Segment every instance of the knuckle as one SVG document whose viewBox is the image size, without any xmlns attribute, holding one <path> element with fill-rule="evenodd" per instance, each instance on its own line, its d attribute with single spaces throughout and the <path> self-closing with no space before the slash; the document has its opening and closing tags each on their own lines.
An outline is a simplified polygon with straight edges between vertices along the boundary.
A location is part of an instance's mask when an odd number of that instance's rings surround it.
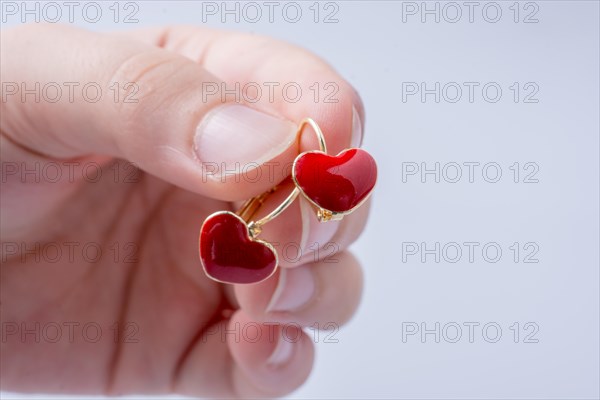
<svg viewBox="0 0 600 400">
<path fill-rule="evenodd" d="M 124 57 L 119 63 L 109 82 L 110 87 L 118 86 L 121 91 L 118 101 L 114 102 L 119 128 L 116 139 L 117 145 L 123 150 L 129 146 L 122 146 L 123 141 L 132 140 L 136 132 L 147 131 L 151 128 L 153 117 L 161 108 L 166 107 L 173 101 L 174 93 L 169 81 L 171 77 L 184 67 L 185 61 L 158 49 L 149 49 L 142 51 L 137 51 Z"/>
</svg>

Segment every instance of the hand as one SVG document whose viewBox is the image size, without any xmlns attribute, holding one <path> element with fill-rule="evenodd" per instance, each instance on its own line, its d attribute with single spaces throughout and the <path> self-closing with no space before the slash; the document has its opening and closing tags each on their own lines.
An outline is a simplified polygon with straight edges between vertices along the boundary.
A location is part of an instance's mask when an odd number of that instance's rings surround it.
<svg viewBox="0 0 600 400">
<path fill-rule="evenodd" d="M 344 323 L 354 312 L 361 296 L 362 276 L 359 262 L 343 249 L 356 239 L 366 222 L 368 203 L 340 222 L 319 223 L 306 200 L 297 201 L 278 218 L 266 225 L 260 239 L 278 243 L 281 265 L 272 277 L 258 285 L 221 285 L 205 277 L 198 258 L 198 231 L 207 214 L 220 210 L 235 210 L 241 201 L 264 192 L 283 181 L 298 150 L 295 142 L 297 122 L 310 116 L 322 126 L 331 155 L 361 142 L 363 114 L 360 97 L 331 67 L 305 50 L 261 36 L 186 27 L 176 27 L 115 34 L 100 34 L 60 26 L 38 25 L 2 30 L 1 75 L 2 84 L 1 151 L 2 170 L 1 211 L 2 260 L 1 275 L 2 338 L 1 349 L 2 390 L 25 392 L 106 394 L 146 394 L 177 393 L 196 396 L 278 396 L 294 390 L 307 378 L 313 363 L 314 343 L 298 326 L 330 327 Z M 264 205 L 260 213 L 267 214 L 292 188 L 284 185 Z M 249 91 L 239 104 L 231 92 L 223 103 L 222 88 L 235 88 L 236 81 Z M 300 143 L 303 150 L 319 148 L 311 132 L 304 132 Z M 336 88 L 335 103 L 323 102 L 323 89 Z M 298 101 L 292 84 L 284 94 L 283 85 L 292 82 L 304 89 Z M 318 100 L 310 89 L 316 82 L 321 91 Z"/>
</svg>

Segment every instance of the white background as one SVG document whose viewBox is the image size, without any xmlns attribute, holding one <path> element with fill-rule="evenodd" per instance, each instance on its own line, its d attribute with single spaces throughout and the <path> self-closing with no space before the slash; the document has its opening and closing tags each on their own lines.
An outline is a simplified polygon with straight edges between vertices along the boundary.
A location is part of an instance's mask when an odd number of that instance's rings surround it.
<svg viewBox="0 0 600 400">
<path fill-rule="evenodd" d="M 377 159 L 381 173 L 367 230 L 352 248 L 364 265 L 366 283 L 362 305 L 353 320 L 335 335 L 339 343 L 324 343 L 321 335 L 315 368 L 308 382 L 290 397 L 305 398 L 599 398 L 599 9 L 597 1 L 540 1 L 517 4 L 520 14 L 516 23 L 513 1 L 496 3 L 503 13 L 497 23 L 487 22 L 482 11 L 487 2 L 479 2 L 470 23 L 467 7 L 458 1 L 463 15 L 456 24 L 445 20 L 454 18 L 456 11 L 440 1 L 440 23 L 434 22 L 435 15 L 403 14 L 412 5 L 394 1 L 337 1 L 336 23 L 321 22 L 334 8 L 320 7 L 319 23 L 314 22 L 313 2 L 299 2 L 303 15 L 298 23 L 286 22 L 279 7 L 271 24 L 265 7 L 260 22 L 220 21 L 221 16 L 203 16 L 200 2 L 138 2 L 137 24 L 113 23 L 111 14 L 97 23 L 87 23 L 79 17 L 77 24 L 95 30 L 134 29 L 142 25 L 195 24 L 268 34 L 303 46 L 329 60 L 358 90 L 366 105 L 367 121 L 364 145 Z M 403 242 L 426 243 L 428 248 L 449 243 L 478 242 L 474 262 L 469 263 L 466 246 L 459 262 L 435 261 L 432 254 L 423 263 L 419 254 L 403 258 Z M 454 81 L 463 88 L 462 98 L 454 104 L 446 100 L 456 94 L 451 90 L 436 103 L 433 95 L 408 97 L 403 102 L 403 82 L 426 82 L 428 89 Z M 433 330 L 436 322 L 449 328 L 436 344 L 434 334 L 409 336 L 402 342 L 403 325 L 413 322 Z M 434 168 L 436 161 L 448 173 L 436 184 L 433 174 L 402 177 L 403 162 Z M 497 183 L 488 183 L 482 174 L 482 165 L 497 162 L 503 174 Z M 496 242 L 503 252 L 499 262 L 487 262 L 482 255 L 482 245 Z M 487 322 L 501 326 L 503 336 L 495 343 L 487 343 L 481 329 Z M 497 103 L 484 99 L 481 87 L 491 81 L 503 90 Z M 457 173 L 450 163 L 462 165 L 462 178 L 456 183 L 446 182 Z M 471 103 L 464 82 L 479 82 Z M 471 184 L 465 162 L 479 162 Z M 471 344 L 465 322 L 479 323 Z M 523 258 L 537 246 L 536 263 L 524 263 Z M 523 96 L 537 88 L 536 103 L 525 103 Z M 462 338 L 451 344 L 456 331 L 448 323 L 462 326 Z M 518 161 L 521 173 L 516 184 L 510 166 Z M 522 182 L 537 165 L 536 183 Z M 531 338 L 538 343 L 523 343 L 535 325 L 540 329 Z M 497 7 L 488 5 L 486 18 L 494 20 Z M 514 261 L 513 242 L 520 245 L 519 263 Z M 514 81 L 520 86 L 520 100 L 514 100 Z M 516 344 L 512 327 L 518 321 L 520 334 Z M 493 179 L 496 171 L 488 168 L 486 178 Z M 537 23 L 522 22 L 530 13 Z M 491 327 L 486 338 L 493 339 L 496 333 Z M 14 25 L 20 21 L 14 18 L 3 25 Z M 107 14 L 111 2 L 102 5 Z M 525 162 L 536 164 L 524 170 Z"/>
</svg>

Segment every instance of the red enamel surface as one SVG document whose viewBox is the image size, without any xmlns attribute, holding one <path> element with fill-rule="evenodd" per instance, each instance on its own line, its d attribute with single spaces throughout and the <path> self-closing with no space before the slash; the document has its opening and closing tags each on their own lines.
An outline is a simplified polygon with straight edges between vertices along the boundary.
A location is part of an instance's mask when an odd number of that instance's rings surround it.
<svg viewBox="0 0 600 400">
<path fill-rule="evenodd" d="M 374 159 L 369 153 L 361 149 L 349 149 L 336 156 L 331 156 L 318 152 L 309 152 L 302 155 L 296 160 L 294 172 L 297 183 L 308 198 L 324 209 L 335 212 L 342 212 L 349 211 L 360 203 L 374 188 L 377 177 L 377 167 Z"/>
<path fill-rule="evenodd" d="M 249 238 L 246 225 L 234 215 L 227 213 L 219 213 L 210 217 L 204 222 L 200 235 L 200 257 L 207 274 L 217 280 L 229 283 L 255 283 L 263 280 L 272 274 L 277 265 L 276 256 L 270 248 L 259 242 L 254 241 Z"/>
</svg>

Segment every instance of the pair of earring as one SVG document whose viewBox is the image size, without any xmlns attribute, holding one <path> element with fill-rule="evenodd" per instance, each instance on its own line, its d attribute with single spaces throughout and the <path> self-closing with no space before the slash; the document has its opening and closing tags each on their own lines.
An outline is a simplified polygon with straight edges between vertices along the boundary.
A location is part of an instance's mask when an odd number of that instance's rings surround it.
<svg viewBox="0 0 600 400">
<path fill-rule="evenodd" d="M 258 220 L 250 221 L 264 201 L 277 187 L 246 201 L 238 212 L 222 211 L 214 213 L 207 217 L 200 229 L 199 248 L 200 258 L 204 271 L 209 278 L 223 283 L 238 284 L 249 284 L 261 282 L 271 276 L 278 266 L 277 252 L 271 244 L 258 238 L 264 225 L 278 216 L 301 194 L 315 207 L 317 219 L 322 222 L 341 219 L 355 210 L 364 203 L 374 188 L 377 177 L 377 168 L 374 158 L 367 152 L 359 148 L 345 149 L 336 156 L 328 156 L 325 140 L 321 130 L 314 120 L 307 118 L 300 123 L 297 132 L 298 141 L 306 125 L 311 125 L 318 139 L 320 149 L 300 153 L 293 162 L 291 177 L 296 187 L 281 204 L 267 215 Z"/>
</svg>

